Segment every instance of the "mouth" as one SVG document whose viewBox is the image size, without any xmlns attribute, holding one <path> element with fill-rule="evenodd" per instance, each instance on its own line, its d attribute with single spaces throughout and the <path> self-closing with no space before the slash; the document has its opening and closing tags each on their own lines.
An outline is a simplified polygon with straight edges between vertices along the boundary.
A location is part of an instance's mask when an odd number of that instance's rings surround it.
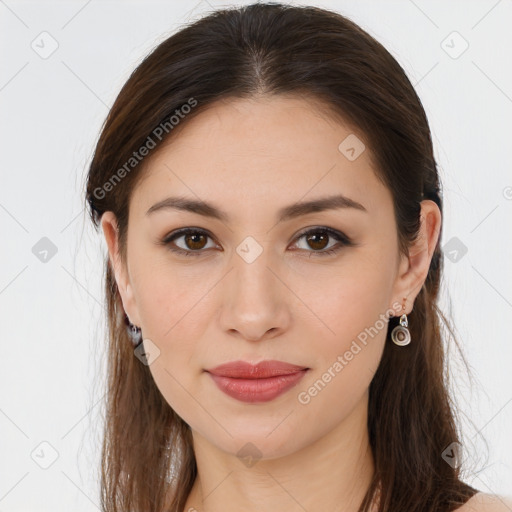
<svg viewBox="0 0 512 512">
<path fill-rule="evenodd" d="M 240 401 L 248 403 L 267 402 L 278 397 L 298 384 L 310 368 L 291 364 L 279 361 L 263 361 L 255 365 L 244 361 L 232 361 L 206 371 L 220 390 L 229 396 Z"/>
</svg>

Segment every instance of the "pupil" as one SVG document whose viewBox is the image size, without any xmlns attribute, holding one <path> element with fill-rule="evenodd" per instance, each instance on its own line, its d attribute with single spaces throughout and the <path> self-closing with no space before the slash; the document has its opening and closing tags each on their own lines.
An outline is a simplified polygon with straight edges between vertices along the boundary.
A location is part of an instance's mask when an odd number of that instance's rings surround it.
<svg viewBox="0 0 512 512">
<path fill-rule="evenodd" d="M 308 242 L 309 244 L 312 240 L 313 244 L 312 248 L 317 249 L 321 249 L 325 247 L 325 243 L 323 245 L 321 241 L 319 243 L 318 239 L 323 239 L 323 242 L 326 242 L 327 236 L 326 234 L 313 234 L 315 235 L 310 235 L 308 238 Z M 314 244 L 317 244 L 320 243 L 320 247 L 316 246 L 315 248 Z"/>
<path fill-rule="evenodd" d="M 188 244 L 190 249 L 200 249 L 201 247 L 201 246 L 200 242 L 197 241 L 197 239 L 203 237 L 204 239 L 204 235 L 200 234 L 196 234 L 194 235 L 188 235 L 187 237 L 187 241 L 191 239 L 193 239 L 192 243 L 192 247 Z M 200 247 L 196 247 L 193 245 L 197 243 L 199 243 Z"/>
</svg>

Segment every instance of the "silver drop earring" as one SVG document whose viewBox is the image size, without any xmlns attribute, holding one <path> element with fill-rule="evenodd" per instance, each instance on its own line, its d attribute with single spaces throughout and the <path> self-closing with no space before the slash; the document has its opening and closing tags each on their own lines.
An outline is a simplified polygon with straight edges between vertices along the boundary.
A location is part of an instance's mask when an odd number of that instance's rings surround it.
<svg viewBox="0 0 512 512">
<path fill-rule="evenodd" d="M 410 332 L 408 329 L 408 323 L 407 316 L 404 312 L 400 318 L 399 325 L 394 328 L 391 333 L 391 338 L 394 343 L 399 346 L 404 346 L 409 344 L 411 340 Z M 405 306 L 406 296 L 403 299 L 404 302 L 402 307 L 402 311 L 405 311 Z"/>
<path fill-rule="evenodd" d="M 142 335 L 141 328 L 131 323 L 127 315 L 125 313 L 125 322 L 128 334 L 129 337 L 134 347 L 136 347 L 141 343 L 142 339 Z"/>
</svg>

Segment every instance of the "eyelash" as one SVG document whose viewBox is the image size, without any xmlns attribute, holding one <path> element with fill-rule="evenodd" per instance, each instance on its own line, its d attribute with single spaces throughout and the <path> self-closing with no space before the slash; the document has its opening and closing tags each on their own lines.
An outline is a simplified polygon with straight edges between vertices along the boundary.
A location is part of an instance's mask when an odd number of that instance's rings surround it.
<svg viewBox="0 0 512 512">
<path fill-rule="evenodd" d="M 328 235 L 338 241 L 338 247 L 320 251 L 305 251 L 311 253 L 310 257 L 313 255 L 322 257 L 338 253 L 343 247 L 351 247 L 356 245 L 343 233 L 327 227 L 316 227 L 302 232 L 295 238 L 295 242 L 307 235 L 320 233 Z M 177 254 L 185 256 L 198 256 L 205 252 L 204 250 L 186 250 L 179 248 L 171 247 L 171 243 L 176 239 L 189 234 L 198 234 L 213 238 L 205 231 L 198 228 L 183 228 L 168 235 L 161 241 L 161 245 L 168 246 L 169 250 Z"/>
</svg>

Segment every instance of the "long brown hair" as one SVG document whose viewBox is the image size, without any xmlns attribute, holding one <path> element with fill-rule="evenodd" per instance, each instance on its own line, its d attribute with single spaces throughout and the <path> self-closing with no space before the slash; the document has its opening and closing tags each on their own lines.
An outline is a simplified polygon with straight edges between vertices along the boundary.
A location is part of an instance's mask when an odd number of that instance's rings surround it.
<svg viewBox="0 0 512 512">
<path fill-rule="evenodd" d="M 189 121 L 217 100 L 289 93 L 321 101 L 332 116 L 350 123 L 375 154 L 377 176 L 391 190 L 400 250 L 406 255 L 420 228 L 420 203 L 424 198 L 434 201 L 442 211 L 442 195 L 428 122 L 422 104 L 403 69 L 384 47 L 352 21 L 339 14 L 320 8 L 262 3 L 215 11 L 177 32 L 157 46 L 133 72 L 119 94 L 104 123 L 89 170 L 86 194 L 91 219 L 98 229 L 102 213 L 110 210 L 117 216 L 121 257 L 125 262 L 129 199 L 151 156 Z M 366 511 L 380 486 L 379 512 L 442 512 L 455 510 L 478 491 L 461 481 L 459 465 L 448 463 L 442 453 L 459 442 L 454 403 L 449 394 L 441 321 L 454 333 L 437 304 L 443 265 L 440 235 L 425 282 L 415 302 L 408 324 L 413 342 L 405 350 L 391 342 L 388 335 L 399 319 L 391 317 L 382 361 L 370 385 L 368 424 L 370 442 L 375 462 L 375 475 L 359 510 Z M 105 290 L 108 309 L 108 373 L 105 429 L 102 450 L 101 497 L 104 512 L 133 511 L 182 512 L 197 473 L 189 426 L 176 414 L 158 390 L 147 366 L 136 359 L 124 325 L 125 316 L 108 255 L 105 259 Z M 132 156 L 147 153 L 144 160 Z"/>
</svg>

